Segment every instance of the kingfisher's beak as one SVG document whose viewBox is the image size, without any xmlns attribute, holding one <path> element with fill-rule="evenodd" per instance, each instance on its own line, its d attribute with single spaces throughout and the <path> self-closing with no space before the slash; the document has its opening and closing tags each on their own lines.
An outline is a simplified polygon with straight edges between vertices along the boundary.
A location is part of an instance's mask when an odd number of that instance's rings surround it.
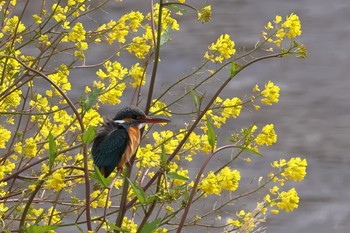
<svg viewBox="0 0 350 233">
<path fill-rule="evenodd" d="M 147 123 L 156 124 L 163 123 L 167 123 L 171 122 L 170 120 L 161 118 L 151 117 L 147 116 L 146 118 L 139 119 L 138 121 L 141 123 Z"/>
</svg>

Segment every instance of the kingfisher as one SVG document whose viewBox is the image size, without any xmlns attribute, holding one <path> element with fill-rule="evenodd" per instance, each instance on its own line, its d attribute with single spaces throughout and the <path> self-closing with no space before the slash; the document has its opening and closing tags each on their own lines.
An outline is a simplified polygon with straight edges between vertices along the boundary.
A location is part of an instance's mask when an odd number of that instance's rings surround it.
<svg viewBox="0 0 350 233">
<path fill-rule="evenodd" d="M 167 123 L 171 120 L 147 116 L 140 108 L 129 106 L 127 106 L 118 111 L 113 120 L 109 120 L 104 124 L 102 129 L 96 136 L 93 142 L 92 151 L 92 155 L 94 163 L 99 169 L 102 175 L 107 178 L 114 170 L 117 166 L 117 176 L 122 172 L 124 166 L 136 152 L 139 145 L 141 136 L 140 130 L 148 123 L 154 124 L 155 123 Z"/>
</svg>

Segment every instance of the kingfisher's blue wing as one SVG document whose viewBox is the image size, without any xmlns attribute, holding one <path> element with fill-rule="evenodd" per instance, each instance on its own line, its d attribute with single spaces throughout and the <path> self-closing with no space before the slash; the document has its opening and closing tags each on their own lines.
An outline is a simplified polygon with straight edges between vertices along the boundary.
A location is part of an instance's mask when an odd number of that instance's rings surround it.
<svg viewBox="0 0 350 233">
<path fill-rule="evenodd" d="M 107 123 L 102 131 L 98 133 L 93 143 L 92 150 L 92 154 L 95 165 L 101 170 L 99 171 L 104 171 L 104 176 L 107 177 L 112 173 L 118 164 L 126 148 L 129 139 L 128 134 L 125 128 L 116 126 L 112 123 Z"/>
</svg>

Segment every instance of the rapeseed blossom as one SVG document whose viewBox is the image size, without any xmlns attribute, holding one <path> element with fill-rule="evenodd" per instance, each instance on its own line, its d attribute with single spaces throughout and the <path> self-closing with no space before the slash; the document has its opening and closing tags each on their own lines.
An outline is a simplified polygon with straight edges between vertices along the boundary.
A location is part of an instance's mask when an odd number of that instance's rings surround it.
<svg viewBox="0 0 350 233">
<path fill-rule="evenodd" d="M 280 201 L 276 203 L 276 206 L 281 210 L 285 210 L 286 212 L 290 212 L 297 208 L 298 208 L 299 201 L 299 197 L 297 192 L 296 191 L 294 187 L 287 192 L 284 191 L 279 194 L 277 200 Z"/>
<path fill-rule="evenodd" d="M 121 228 L 126 231 L 130 233 L 137 233 L 138 225 L 137 227 L 137 223 L 136 225 L 133 220 L 129 220 L 126 216 L 125 218 L 124 216 Z"/>
<path fill-rule="evenodd" d="M 23 147 L 23 153 L 25 157 L 31 158 L 36 156 L 37 154 L 37 147 L 36 140 L 32 137 L 25 139 L 25 143 Z"/>
<path fill-rule="evenodd" d="M 281 47 L 281 44 L 283 40 L 287 37 L 287 38 L 292 39 L 296 37 L 301 35 L 302 32 L 301 27 L 301 23 L 299 17 L 294 13 L 293 13 L 288 16 L 286 16 L 286 19 L 283 23 L 282 20 L 283 20 L 281 16 L 277 15 L 273 21 L 274 25 L 270 20 L 265 26 L 266 31 L 273 30 L 273 33 L 269 36 L 267 32 L 263 32 L 262 34 L 265 40 L 266 38 L 267 42 L 271 42 L 274 43 L 277 47 Z"/>
<path fill-rule="evenodd" d="M 149 111 L 155 115 L 164 115 L 170 117 L 171 117 L 171 112 L 167 107 L 167 105 L 163 102 L 158 100 L 154 100 L 151 102 L 153 102 L 152 106 L 151 106 Z"/>
<path fill-rule="evenodd" d="M 210 52 L 207 51 L 204 56 L 207 59 L 213 62 L 218 62 L 222 63 L 223 59 L 228 59 L 233 55 L 236 53 L 234 41 L 231 40 L 229 35 L 227 34 L 223 34 L 218 38 L 216 42 L 211 44 L 212 45 L 208 47 Z"/>
<path fill-rule="evenodd" d="M 205 195 L 212 194 L 220 195 L 223 188 L 224 189 L 232 192 L 234 191 L 238 188 L 239 182 L 241 178 L 240 173 L 238 170 L 232 170 L 228 167 L 224 167 L 216 176 L 211 170 L 209 173 L 200 183 L 197 187 L 203 191 Z"/>
<path fill-rule="evenodd" d="M 129 71 L 129 75 L 131 76 L 132 80 L 132 82 L 130 83 L 133 88 L 135 88 L 139 86 L 144 86 L 146 82 L 146 74 L 144 68 L 139 66 L 139 63 L 137 63 L 133 65 Z"/>
<path fill-rule="evenodd" d="M 66 187 L 65 178 L 65 171 L 63 168 L 59 168 L 59 169 L 52 173 L 46 181 L 44 185 L 44 188 L 48 189 L 52 189 L 56 191 L 60 191 L 61 190 L 65 187 Z"/>
<path fill-rule="evenodd" d="M 211 19 L 211 6 L 209 5 L 204 7 L 198 11 L 198 21 L 201 21 L 202 23 L 209 22 Z"/>
<path fill-rule="evenodd" d="M 239 98 L 235 97 L 231 99 L 227 99 L 222 103 L 223 109 L 222 114 L 221 114 L 224 118 L 228 118 L 231 117 L 235 118 L 240 115 L 240 114 L 242 107 L 242 102 Z"/>
<path fill-rule="evenodd" d="M 261 100 L 261 102 L 267 105 L 272 105 L 272 103 L 277 103 L 279 102 L 279 98 L 280 94 L 279 93 L 280 89 L 279 86 L 275 85 L 272 81 L 270 81 L 265 85 L 265 89 L 261 92 L 261 94 L 263 97 Z"/>
<path fill-rule="evenodd" d="M 269 146 L 277 142 L 277 136 L 274 129 L 274 125 L 273 124 L 269 124 L 265 126 L 264 126 L 260 134 L 259 133 L 255 139 L 256 144 L 260 145 L 264 145 Z"/>
<path fill-rule="evenodd" d="M 303 160 L 299 157 L 294 157 L 296 158 L 291 158 L 288 162 L 284 159 L 280 159 L 279 161 L 274 161 L 271 165 L 272 167 L 280 169 L 282 171 L 281 175 L 286 179 L 289 180 L 298 181 L 302 181 L 306 175 L 307 174 L 306 170 L 307 166 L 307 162 L 305 158 Z"/>
<path fill-rule="evenodd" d="M 4 149 L 7 142 L 11 137 L 11 132 L 5 128 L 1 125 L 0 126 L 0 136 L 1 134 L 0 141 L 0 148 Z"/>
<path fill-rule="evenodd" d="M 92 195 L 90 195 L 93 200 L 91 203 L 91 206 L 92 208 L 103 207 L 101 208 L 105 207 L 108 195 L 108 189 L 104 189 L 102 193 L 100 190 L 95 190 L 95 191 L 90 194 Z M 108 199 L 107 207 L 110 207 L 111 205 L 111 201 L 109 200 Z"/>
</svg>

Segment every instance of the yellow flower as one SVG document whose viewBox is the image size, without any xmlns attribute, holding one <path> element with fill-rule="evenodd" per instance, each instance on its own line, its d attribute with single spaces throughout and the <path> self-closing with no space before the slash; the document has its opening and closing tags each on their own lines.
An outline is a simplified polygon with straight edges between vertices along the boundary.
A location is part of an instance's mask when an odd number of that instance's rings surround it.
<svg viewBox="0 0 350 233">
<path fill-rule="evenodd" d="M 222 189 L 224 189 L 232 192 L 236 190 L 238 188 L 239 182 L 241 178 L 240 173 L 238 170 L 230 170 L 230 168 L 228 167 L 226 167 L 222 169 L 217 176 L 217 179 Z"/>
<path fill-rule="evenodd" d="M 71 90 L 71 85 L 69 81 L 68 80 L 69 70 L 65 64 L 61 64 L 56 73 L 54 73 L 47 76 L 57 85 L 61 88 L 63 92 L 67 92 L 67 91 Z M 59 94 L 57 90 L 55 88 L 55 93 L 58 94 Z"/>
<path fill-rule="evenodd" d="M 278 15 L 276 15 L 275 18 L 274 22 L 275 24 L 279 24 L 282 20 L 282 17 Z"/>
<path fill-rule="evenodd" d="M 242 107 L 242 102 L 239 98 L 235 97 L 231 99 L 226 99 L 222 104 L 223 109 L 222 116 L 226 118 L 232 117 L 235 118 L 240 114 Z"/>
<path fill-rule="evenodd" d="M 5 147 L 6 143 L 10 140 L 11 136 L 11 131 L 8 130 L 1 125 L 0 126 L 0 136 L 1 134 L 0 141 L 0 148 L 5 149 Z"/>
<path fill-rule="evenodd" d="M 104 121 L 103 120 L 103 119 L 97 111 L 91 108 L 84 114 L 83 122 L 85 127 L 87 128 L 89 126 L 97 126 Z"/>
<path fill-rule="evenodd" d="M 200 20 L 203 22 L 201 23 L 209 22 L 211 19 L 211 6 L 209 5 L 207 6 L 206 6 L 198 11 L 198 20 Z"/>
<path fill-rule="evenodd" d="M 279 99 L 279 93 L 280 89 L 279 86 L 275 85 L 272 81 L 269 81 L 265 86 L 265 88 L 261 93 L 264 98 L 261 99 L 261 102 L 267 105 L 272 105 L 272 103 L 278 103 Z"/>
<path fill-rule="evenodd" d="M 200 183 L 198 186 L 199 189 L 203 189 L 202 190 L 205 194 L 205 196 L 209 194 L 213 194 L 220 195 L 221 191 L 221 188 L 217 181 L 217 178 L 215 174 L 211 171 Z"/>
<path fill-rule="evenodd" d="M 36 156 L 37 154 L 37 146 L 36 142 L 34 138 L 30 137 L 25 140 L 25 143 L 23 147 L 23 153 L 25 157 L 27 157 L 31 158 Z"/>
<path fill-rule="evenodd" d="M 287 192 L 284 191 L 279 194 L 278 197 L 279 202 L 276 204 L 279 209 L 282 210 L 284 209 L 286 212 L 290 212 L 297 208 L 298 208 L 299 198 L 298 194 L 295 189 L 294 187 Z"/>
<path fill-rule="evenodd" d="M 129 71 L 129 75 L 132 77 L 133 81 L 131 84 L 132 87 L 135 88 L 139 86 L 144 86 L 146 82 L 146 74 L 144 68 L 139 66 L 139 63 L 135 63 L 137 64 L 133 65 Z"/>
<path fill-rule="evenodd" d="M 167 107 L 165 103 L 158 100 L 159 101 L 155 100 L 152 100 L 153 104 L 150 109 L 150 112 L 153 113 L 155 114 L 153 115 L 164 115 L 169 117 L 171 116 L 171 112 Z"/>
<path fill-rule="evenodd" d="M 0 203 L 0 218 L 2 218 L 2 217 L 8 209 L 8 207 L 6 207 L 4 203 Z"/>
<path fill-rule="evenodd" d="M 65 178 L 65 170 L 62 168 L 59 169 L 52 173 L 50 177 L 49 177 L 44 185 L 44 188 L 49 189 L 53 189 L 56 191 L 62 190 L 65 186 L 66 188 L 66 184 L 64 180 Z"/>
<path fill-rule="evenodd" d="M 21 22 L 19 20 L 18 16 L 13 16 L 13 17 L 8 19 L 6 22 L 5 26 L 3 27 L 2 32 L 4 34 L 8 32 L 11 34 L 13 34 L 15 31 L 17 34 L 22 32 L 26 29 L 25 25 Z"/>
<path fill-rule="evenodd" d="M 54 225 L 55 224 L 57 224 L 61 222 L 61 215 L 60 217 L 61 212 L 56 209 L 57 208 L 53 209 L 55 207 L 51 207 L 47 210 L 47 214 L 45 216 L 45 222 L 49 221 L 48 220 L 48 216 L 52 216 L 51 221 L 50 223 Z"/>
<path fill-rule="evenodd" d="M 86 31 L 85 30 L 82 23 L 81 22 L 77 22 L 68 35 L 68 39 L 73 42 L 80 42 L 84 40 L 85 40 Z"/>
<path fill-rule="evenodd" d="M 306 172 L 307 163 L 306 159 L 301 160 L 300 156 L 296 158 L 292 158 L 288 161 L 287 166 L 282 173 L 282 176 L 286 178 L 288 180 L 298 181 L 302 181 L 307 173 Z"/>
<path fill-rule="evenodd" d="M 287 33 L 286 34 L 288 38 L 293 38 L 301 35 L 302 31 L 301 30 L 301 23 L 297 14 L 292 13 L 290 16 L 286 17 L 286 20 L 282 25 L 283 28 L 287 29 Z"/>
<path fill-rule="evenodd" d="M 137 226 L 138 228 L 137 224 L 135 224 L 132 220 L 128 220 L 128 218 L 126 217 L 124 217 L 121 228 L 126 231 L 130 233 L 136 233 L 137 231 Z"/>
<path fill-rule="evenodd" d="M 259 133 L 255 139 L 255 142 L 259 145 L 264 145 L 269 146 L 277 142 L 277 136 L 274 130 L 274 125 L 272 124 L 267 124 L 269 125 L 264 126 L 260 134 Z"/>
<path fill-rule="evenodd" d="M 236 51 L 234 47 L 235 45 L 234 41 L 231 40 L 229 35 L 228 34 L 224 34 L 219 37 L 216 42 L 212 44 L 209 48 L 210 52 L 210 55 L 207 51 L 204 57 L 212 61 L 213 62 L 218 62 L 222 63 L 223 59 L 228 59 L 233 55 L 237 52 Z"/>
<path fill-rule="evenodd" d="M 54 4 L 53 4 L 52 8 L 51 8 L 54 13 L 53 18 L 58 22 L 62 21 L 66 19 L 66 15 L 65 15 L 68 11 L 68 6 L 67 6 L 64 8 L 59 5 L 56 3 Z"/>
<path fill-rule="evenodd" d="M 159 166 L 160 162 L 160 154 L 156 153 L 153 148 L 151 144 L 146 144 L 146 146 L 144 147 L 140 147 L 138 151 L 137 150 L 136 158 L 140 159 L 137 164 L 137 166 L 139 169 L 143 167 L 144 168 L 154 167 Z"/>
<path fill-rule="evenodd" d="M 6 174 L 11 174 L 11 173 L 16 166 L 15 163 L 12 162 L 8 160 L 5 160 L 5 163 L 0 165 L 0 180 L 4 178 Z M 0 184 L 0 188 L 2 187 Z"/>
<path fill-rule="evenodd" d="M 91 198 L 95 199 L 91 202 L 91 207 L 94 208 L 100 207 L 102 208 L 106 206 L 107 197 L 108 191 L 108 189 L 104 189 L 103 193 L 102 191 L 102 194 L 100 190 L 96 190 L 92 193 L 91 194 Z M 107 207 L 110 207 L 112 201 L 108 200 L 107 205 Z"/>
<path fill-rule="evenodd" d="M 143 37 L 137 36 L 139 37 L 135 37 L 132 39 L 132 43 L 127 47 L 127 51 L 130 53 L 134 54 L 137 58 L 141 59 L 145 59 L 146 55 L 147 55 L 151 48 L 152 47 L 148 44 L 147 43 L 147 39 L 146 39 Z"/>
</svg>

